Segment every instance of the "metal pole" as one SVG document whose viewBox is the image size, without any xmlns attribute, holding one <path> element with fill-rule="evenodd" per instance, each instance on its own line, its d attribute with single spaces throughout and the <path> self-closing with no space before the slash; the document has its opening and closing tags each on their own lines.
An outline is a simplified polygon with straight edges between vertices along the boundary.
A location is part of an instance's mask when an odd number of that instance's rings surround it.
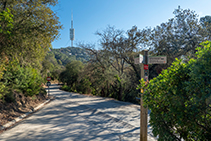
<svg viewBox="0 0 211 141">
<path fill-rule="evenodd" d="M 49 88 L 49 84 L 48 87 L 48 93 L 47 97 L 48 96 L 50 92 Z"/>
<path fill-rule="evenodd" d="M 143 103 L 143 94 L 141 94 L 140 105 L 140 113 L 141 111 L 140 115 L 141 113 L 140 122 L 140 141 L 147 141 L 147 122 L 148 110 L 147 106 L 146 108 L 144 108 Z M 144 51 L 144 60 L 145 60 L 144 64 L 148 64 L 148 51 Z M 141 67 L 141 78 L 145 79 L 144 77 L 145 75 L 144 73 L 145 69 L 144 71 L 144 66 L 142 62 Z M 146 79 L 145 81 L 147 81 Z M 143 93 L 142 91 L 141 93 Z"/>
</svg>

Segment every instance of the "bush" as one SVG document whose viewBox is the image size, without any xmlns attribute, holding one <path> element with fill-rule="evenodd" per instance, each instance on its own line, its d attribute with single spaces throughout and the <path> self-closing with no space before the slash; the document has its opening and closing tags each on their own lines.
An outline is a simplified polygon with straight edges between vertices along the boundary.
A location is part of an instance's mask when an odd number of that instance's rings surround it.
<svg viewBox="0 0 211 141">
<path fill-rule="evenodd" d="M 80 82 L 76 83 L 76 90 L 79 91 L 84 94 L 90 94 L 92 92 L 91 83 L 92 82 L 88 81 L 90 80 L 84 77 Z"/>
<path fill-rule="evenodd" d="M 0 63 L 0 80 L 2 79 L 5 69 L 6 63 L 7 65 L 8 58 L 2 53 L 1 52 Z M 4 83 L 0 81 L 0 95 L 0 99 L 4 99 L 5 91 L 6 90 L 5 87 Z"/>
<path fill-rule="evenodd" d="M 4 95 L 6 95 L 4 93 L 5 89 L 5 85 L 1 82 L 0 83 L 0 99 L 4 99 Z"/>
<path fill-rule="evenodd" d="M 8 92 L 7 90 L 5 96 L 3 100 L 4 100 L 8 103 L 14 102 L 15 100 L 15 98 L 12 90 L 10 89 Z"/>
<path fill-rule="evenodd" d="M 41 87 L 40 90 L 40 94 L 45 95 L 47 95 L 47 93 L 45 89 L 46 88 Z"/>
<path fill-rule="evenodd" d="M 63 85 L 61 88 L 62 90 L 67 91 L 71 91 L 71 88 L 66 85 Z"/>
<path fill-rule="evenodd" d="M 144 87 L 146 88 L 144 95 L 145 104 L 148 104 L 149 109 L 151 110 L 150 117 L 150 123 L 152 127 L 154 136 L 159 136 L 159 140 L 181 140 L 182 137 L 185 140 L 202 140 L 206 141 L 211 140 L 211 104 L 209 100 L 211 96 L 211 42 L 208 41 L 201 44 L 202 48 L 196 48 L 199 50 L 196 54 L 197 59 L 192 59 L 187 63 L 182 63 L 182 60 L 177 60 L 173 62 L 172 66 L 163 71 L 158 77 L 151 80 L 146 87 L 143 81 L 143 79 L 139 88 Z"/>
<path fill-rule="evenodd" d="M 66 65 L 66 70 L 65 70 L 62 72 L 61 73 L 59 77 L 59 80 L 65 84 L 65 82 L 68 86 L 72 87 L 74 83 L 76 83 L 79 76 L 79 72 L 83 69 L 83 63 L 79 61 L 72 61 L 72 62 Z"/>
<path fill-rule="evenodd" d="M 39 73 L 34 69 L 30 67 L 22 67 L 15 62 L 11 62 L 6 68 L 6 70 L 3 76 L 3 81 L 5 86 L 10 88 L 13 89 L 18 89 L 22 91 L 25 96 L 32 96 L 38 94 L 39 94 L 40 88 L 41 88 L 40 86 L 42 82 L 42 79 Z"/>
</svg>

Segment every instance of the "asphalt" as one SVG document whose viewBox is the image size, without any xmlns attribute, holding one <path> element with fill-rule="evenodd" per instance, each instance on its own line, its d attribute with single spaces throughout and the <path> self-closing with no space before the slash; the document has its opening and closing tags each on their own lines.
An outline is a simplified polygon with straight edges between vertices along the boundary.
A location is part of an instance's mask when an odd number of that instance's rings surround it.
<svg viewBox="0 0 211 141">
<path fill-rule="evenodd" d="M 72 93 L 59 90 L 59 86 L 54 84 L 55 85 L 50 86 L 50 95 L 57 97 L 38 111 L 27 118 L 21 121 L 14 126 L 8 130 L 0 134 L 0 140 L 3 141 L 57 141 L 63 140 L 62 141 L 139 141 L 140 123 L 140 106 L 131 103 L 118 101 L 112 99 L 99 97 L 87 96 L 75 93 Z M 158 140 L 152 136 L 152 131 L 148 122 L 148 141 L 153 141 Z"/>
</svg>

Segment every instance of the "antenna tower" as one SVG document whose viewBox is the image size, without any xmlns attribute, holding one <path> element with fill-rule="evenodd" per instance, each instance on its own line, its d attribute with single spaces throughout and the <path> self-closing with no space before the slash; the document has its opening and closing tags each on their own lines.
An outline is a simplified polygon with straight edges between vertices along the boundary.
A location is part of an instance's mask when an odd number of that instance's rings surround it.
<svg viewBox="0 0 211 141">
<path fill-rule="evenodd" d="M 73 15 L 71 11 L 71 24 L 70 33 L 71 47 L 73 47 L 73 41 L 75 36 L 74 32 L 73 23 Z"/>
</svg>

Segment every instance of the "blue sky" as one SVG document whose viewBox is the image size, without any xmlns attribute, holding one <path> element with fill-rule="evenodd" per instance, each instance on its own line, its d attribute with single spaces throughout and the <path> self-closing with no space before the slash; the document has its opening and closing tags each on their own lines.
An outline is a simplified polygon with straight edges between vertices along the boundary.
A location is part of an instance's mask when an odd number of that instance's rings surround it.
<svg viewBox="0 0 211 141">
<path fill-rule="evenodd" d="M 53 48 L 58 48 L 70 46 L 70 40 L 69 33 L 71 17 L 71 11 L 73 11 L 74 26 L 75 30 L 75 34 L 74 47 L 77 43 L 81 42 L 86 43 L 93 43 L 97 46 L 99 39 L 99 37 L 95 35 L 95 32 L 104 30 L 108 25 L 114 26 L 118 29 L 121 29 L 126 31 L 130 29 L 135 25 L 140 29 L 147 27 L 154 27 L 161 24 L 163 22 L 167 22 L 169 19 L 174 17 L 173 13 L 174 9 L 178 9 L 179 4 L 182 9 L 189 9 L 193 10 L 201 17 L 207 15 L 211 15 L 211 0 L 59 0 L 59 3 L 55 7 L 51 8 L 56 12 L 63 27 L 60 31 L 60 38 L 51 43 Z"/>
</svg>

